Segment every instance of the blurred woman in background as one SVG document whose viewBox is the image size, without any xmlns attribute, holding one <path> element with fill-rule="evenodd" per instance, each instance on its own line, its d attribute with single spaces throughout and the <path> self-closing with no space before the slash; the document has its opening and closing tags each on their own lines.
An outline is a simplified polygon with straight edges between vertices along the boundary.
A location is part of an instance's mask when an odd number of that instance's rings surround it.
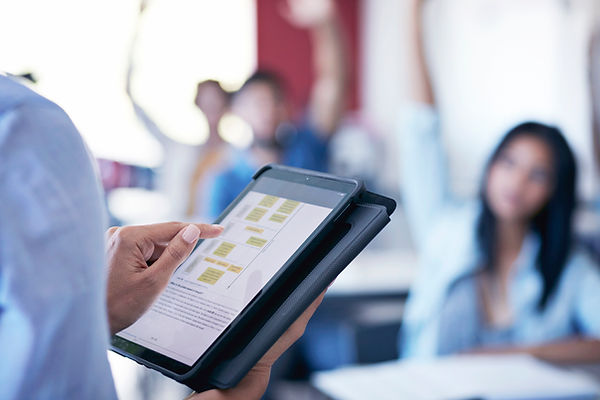
<svg viewBox="0 0 600 400">
<path fill-rule="evenodd" d="M 576 203 L 576 161 L 570 148 L 558 128 L 534 122 L 520 124 L 507 133 L 493 153 L 486 167 L 478 201 L 460 205 L 450 198 L 434 95 L 426 68 L 421 37 L 422 0 L 413 0 L 414 16 L 411 103 L 405 107 L 401 122 L 402 159 L 404 201 L 412 233 L 421 256 L 420 274 L 408 300 L 401 338 L 404 356 L 421 357 L 469 352 L 524 352 L 554 362 L 600 361 L 600 271 L 592 261 L 572 244 L 572 219 Z"/>
</svg>

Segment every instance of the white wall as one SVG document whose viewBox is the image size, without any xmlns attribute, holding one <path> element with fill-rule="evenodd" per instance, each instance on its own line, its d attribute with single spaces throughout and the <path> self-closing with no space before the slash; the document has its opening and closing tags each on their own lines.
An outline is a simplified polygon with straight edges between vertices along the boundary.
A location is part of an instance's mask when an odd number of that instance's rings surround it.
<svg viewBox="0 0 600 400">
<path fill-rule="evenodd" d="M 444 141 L 448 149 L 453 189 L 462 194 L 475 194 L 483 164 L 494 145 L 510 127 L 526 119 L 533 119 L 560 125 L 577 153 L 582 173 L 581 188 L 586 197 L 593 196 L 595 180 L 592 173 L 591 120 L 587 83 L 587 40 L 598 3 L 593 0 L 428 0 L 426 6 L 427 50 L 443 120 Z M 401 24 L 408 10 L 408 0 L 363 0 L 364 98 L 364 112 L 385 133 L 393 128 L 395 114 L 404 95 L 403 62 L 405 58 Z"/>
</svg>

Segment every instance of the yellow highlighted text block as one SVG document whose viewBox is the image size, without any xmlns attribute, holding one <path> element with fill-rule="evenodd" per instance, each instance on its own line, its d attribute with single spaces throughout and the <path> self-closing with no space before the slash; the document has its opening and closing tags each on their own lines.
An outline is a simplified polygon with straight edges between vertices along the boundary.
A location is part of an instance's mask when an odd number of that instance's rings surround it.
<svg viewBox="0 0 600 400">
<path fill-rule="evenodd" d="M 280 214 L 274 214 L 269 218 L 269 222 L 270 221 L 278 223 L 283 223 L 287 217 L 286 215 Z"/>
<path fill-rule="evenodd" d="M 249 221 L 256 222 L 257 222 L 264 216 L 267 211 L 267 209 L 258 207 L 256 207 L 249 213 L 245 219 Z"/>
<path fill-rule="evenodd" d="M 286 214 L 291 214 L 294 210 L 300 203 L 298 201 L 290 200 L 286 200 L 279 208 L 277 211 Z"/>
<path fill-rule="evenodd" d="M 236 245 L 231 243 L 226 242 L 222 242 L 213 253 L 215 255 L 221 257 L 227 257 L 230 252 L 234 249 Z"/>
<path fill-rule="evenodd" d="M 210 267 L 208 267 L 197 280 L 208 284 L 214 285 L 220 278 L 225 272 L 225 271 L 218 270 Z"/>
<path fill-rule="evenodd" d="M 242 271 L 242 267 L 233 265 L 232 265 L 226 270 L 236 273 L 240 273 Z"/>
<path fill-rule="evenodd" d="M 265 195 L 265 197 L 260 201 L 258 205 L 269 208 L 272 207 L 279 198 L 279 197 L 274 196 L 270 195 Z"/>
<path fill-rule="evenodd" d="M 264 232 L 264 229 L 251 226 L 247 226 L 245 229 L 249 231 L 255 232 L 261 234 Z"/>
<path fill-rule="evenodd" d="M 226 262 L 222 261 L 217 261 L 216 264 L 225 268 L 227 268 L 230 264 Z"/>
<path fill-rule="evenodd" d="M 252 236 L 247 240 L 246 244 L 247 244 L 258 247 L 263 247 L 267 242 L 267 240 L 265 239 L 260 238 Z"/>
</svg>

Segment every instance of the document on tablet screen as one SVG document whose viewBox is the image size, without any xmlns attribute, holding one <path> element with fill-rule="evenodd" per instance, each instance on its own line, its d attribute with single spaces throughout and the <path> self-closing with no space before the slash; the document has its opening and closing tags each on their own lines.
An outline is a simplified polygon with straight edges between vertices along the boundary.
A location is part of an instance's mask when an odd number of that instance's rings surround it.
<svg viewBox="0 0 600 400">
<path fill-rule="evenodd" d="M 245 196 L 223 220 L 224 232 L 218 238 L 205 240 L 179 268 L 174 274 L 165 290 L 149 310 L 134 324 L 117 335 L 188 365 L 192 365 L 206 350 L 324 220 L 331 212 L 343 194 L 324 189 L 295 184 L 300 187 L 285 196 L 269 194 L 267 190 L 259 191 L 262 186 L 257 186 Z"/>
</svg>

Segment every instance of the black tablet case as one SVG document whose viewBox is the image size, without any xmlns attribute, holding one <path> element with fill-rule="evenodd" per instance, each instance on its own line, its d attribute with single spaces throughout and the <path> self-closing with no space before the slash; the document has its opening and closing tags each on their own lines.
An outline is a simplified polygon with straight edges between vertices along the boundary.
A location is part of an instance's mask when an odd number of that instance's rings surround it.
<svg viewBox="0 0 600 400">
<path fill-rule="evenodd" d="M 288 328 L 319 295 L 372 240 L 389 222 L 396 205 L 394 200 L 364 190 L 351 204 L 347 210 L 335 221 L 333 228 L 303 262 L 303 267 L 290 277 L 286 285 L 278 289 L 272 297 L 272 302 L 261 305 L 261 313 L 238 330 L 238 334 L 227 341 L 227 352 L 214 357 L 205 365 L 194 368 L 186 374 L 179 375 L 111 345 L 112 350 L 145 366 L 150 367 L 173 379 L 182 383 L 199 392 L 213 388 L 225 389 L 235 386 Z M 254 179 L 268 168 L 278 168 L 304 172 L 317 176 L 329 175 L 294 168 L 270 165 L 262 168 L 255 174 Z"/>
<path fill-rule="evenodd" d="M 318 296 L 390 221 L 390 217 L 397 204 L 391 199 L 368 192 L 363 192 L 360 198 L 336 225 L 310 260 L 314 266 L 306 276 L 295 277 L 300 283 L 292 289 L 283 289 L 278 295 L 280 306 L 274 305 L 269 318 L 257 322 L 257 326 L 248 326 L 243 335 L 231 341 L 231 351 L 219 357 L 212 363 L 213 367 L 205 369 L 206 374 L 198 374 L 182 379 L 176 379 L 198 392 L 211 388 L 229 388 L 235 386 L 287 329 Z M 281 296 L 287 296 L 286 300 L 281 304 Z"/>
</svg>

